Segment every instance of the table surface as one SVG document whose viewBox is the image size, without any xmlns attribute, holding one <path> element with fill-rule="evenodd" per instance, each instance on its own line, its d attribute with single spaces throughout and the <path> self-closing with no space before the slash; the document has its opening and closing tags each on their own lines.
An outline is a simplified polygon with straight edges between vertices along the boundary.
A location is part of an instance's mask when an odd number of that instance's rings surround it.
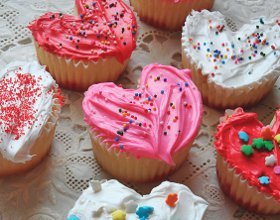
<svg viewBox="0 0 280 220">
<path fill-rule="evenodd" d="M 0 220 L 21 219 L 66 219 L 67 213 L 73 206 L 75 201 L 92 178 L 98 179 L 111 178 L 99 168 L 95 160 L 92 152 L 86 125 L 84 125 L 81 104 L 84 94 L 65 90 L 63 92 L 66 98 L 66 102 L 61 114 L 53 143 L 52 149 L 46 159 L 34 169 L 21 175 L 0 179 Z M 209 201 L 209 207 L 204 218 L 211 220 L 228 219 L 251 220 L 255 219 L 266 220 L 280 219 L 280 216 L 269 217 L 261 216 L 246 211 L 240 208 L 226 197 L 221 191 L 216 178 L 215 163 L 216 152 L 213 146 L 213 135 L 219 120 L 223 113 L 205 106 L 205 110 L 200 132 L 191 149 L 189 157 L 180 169 L 166 179 L 188 185 L 196 194 Z M 36 59 L 30 33 L 26 27 L 29 22 L 43 13 L 50 11 L 59 11 L 72 14 L 75 0 L 0 0 L 0 63 L 1 67 L 14 60 L 22 60 L 27 61 Z M 133 54 L 126 71 L 118 81 L 127 87 L 135 89 L 141 71 L 144 66 L 154 62 L 181 67 L 180 38 L 181 32 L 165 32 L 138 21 L 140 27 L 137 42 L 137 48 Z M 227 15 L 229 25 L 236 30 L 250 18 L 257 18 L 261 15 L 276 16 L 280 11 L 280 0 L 216 0 L 214 10 L 218 10 Z M 280 103 L 280 83 L 279 79 L 273 89 L 264 100 L 257 105 L 247 110 L 257 112 L 261 121 L 268 124 L 271 120 L 275 111 Z M 148 184 L 138 184 L 124 183 L 143 194 L 149 193 L 151 189 L 160 182 Z"/>
</svg>

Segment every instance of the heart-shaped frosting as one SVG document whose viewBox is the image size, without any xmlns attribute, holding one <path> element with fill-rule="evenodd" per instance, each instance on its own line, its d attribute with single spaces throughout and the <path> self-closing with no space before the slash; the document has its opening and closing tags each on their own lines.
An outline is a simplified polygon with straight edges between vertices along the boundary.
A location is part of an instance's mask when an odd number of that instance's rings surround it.
<svg viewBox="0 0 280 220">
<path fill-rule="evenodd" d="M 116 148 L 122 151 L 130 153 L 138 158 L 142 157 L 159 159 L 164 161 L 169 164 L 173 164 L 172 155 L 189 144 L 195 137 L 199 128 L 202 116 L 203 108 L 200 93 L 194 84 L 191 80 L 189 70 L 179 70 L 173 67 L 155 64 L 151 64 L 143 69 L 138 89 L 124 89 L 112 83 L 102 83 L 91 86 L 85 94 L 83 106 L 86 121 L 97 136 L 102 138 L 105 142 L 110 144 L 111 148 Z"/>
<path fill-rule="evenodd" d="M 268 20 L 265 18 L 253 21 L 243 26 L 236 32 L 232 31 L 227 24 L 225 16 L 218 12 L 210 12 L 204 9 L 201 13 L 193 11 L 191 16 L 188 17 L 185 24 L 182 37 L 183 51 L 193 65 L 202 70 L 202 74 L 206 75 L 208 80 L 223 87 L 236 88 L 249 85 L 252 83 L 260 81 L 267 77 L 274 79 L 280 75 L 280 62 L 279 58 L 280 52 L 280 20 Z"/>
<path fill-rule="evenodd" d="M 272 196 L 277 200 L 280 201 L 280 109 L 276 113 L 275 118 L 272 126 L 265 126 L 260 122 L 258 121 L 256 113 L 245 113 L 240 107 L 230 116 L 225 117 L 218 127 L 218 131 L 216 135 L 216 139 L 215 146 L 220 155 L 228 162 L 230 166 L 234 168 L 235 172 L 241 175 L 245 179 L 247 180 L 249 185 L 257 187 L 258 190 Z"/>
<path fill-rule="evenodd" d="M 116 57 L 119 62 L 123 62 L 130 57 L 132 52 L 136 46 L 135 36 L 136 32 L 136 21 L 133 12 L 120 0 L 76 0 L 77 9 L 79 16 L 75 16 L 59 13 L 47 13 L 31 23 L 29 27 L 37 43 L 48 52 L 67 58 L 78 60 L 84 60 L 97 61 L 102 58 L 112 57 Z"/>
<path fill-rule="evenodd" d="M 206 201 L 192 193 L 190 189 L 184 185 L 165 181 L 153 189 L 149 195 L 142 196 L 132 189 L 129 188 L 115 180 L 111 180 L 101 183 L 94 181 L 82 194 L 71 211 L 69 213 L 67 220 L 79 220 L 96 219 L 103 220 L 107 219 L 122 220 L 128 219 L 129 220 L 135 219 L 146 220 L 150 219 L 165 220 L 201 220 L 208 205 Z M 99 184 L 98 191 L 95 186 Z"/>
</svg>

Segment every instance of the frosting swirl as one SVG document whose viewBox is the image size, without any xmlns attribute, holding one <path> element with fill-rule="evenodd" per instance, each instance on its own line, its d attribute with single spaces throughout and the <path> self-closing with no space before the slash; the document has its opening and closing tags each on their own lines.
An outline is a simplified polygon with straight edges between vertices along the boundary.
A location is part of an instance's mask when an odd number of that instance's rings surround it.
<svg viewBox="0 0 280 220">
<path fill-rule="evenodd" d="M 129 89 L 124 89 L 112 83 L 102 83 L 91 86 L 85 94 L 83 102 L 83 108 L 86 122 L 97 136 L 102 138 L 105 143 L 109 143 L 111 149 L 115 148 L 125 152 L 129 152 L 137 158 L 144 157 L 158 159 L 162 160 L 169 164 L 174 164 L 172 157 L 174 153 L 185 147 L 187 147 L 197 134 L 201 121 L 203 109 L 200 93 L 190 78 L 190 70 L 180 70 L 173 67 L 156 64 L 151 64 L 143 69 L 139 86 L 137 90 Z"/>
</svg>

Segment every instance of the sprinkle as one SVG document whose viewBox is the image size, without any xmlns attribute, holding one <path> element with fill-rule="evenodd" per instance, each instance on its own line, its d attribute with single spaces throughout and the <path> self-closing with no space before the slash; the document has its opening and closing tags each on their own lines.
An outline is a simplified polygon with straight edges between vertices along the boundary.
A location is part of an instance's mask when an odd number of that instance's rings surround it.
<svg viewBox="0 0 280 220">
<path fill-rule="evenodd" d="M 275 174 L 280 175 L 280 166 L 275 166 L 273 170 Z"/>
<path fill-rule="evenodd" d="M 140 208 L 139 206 L 136 212 L 137 217 L 138 216 L 140 220 L 147 220 L 152 213 L 154 212 L 154 208 L 149 206 L 141 206 Z"/>
<path fill-rule="evenodd" d="M 260 184 L 264 185 L 268 185 L 270 182 L 270 180 L 268 176 L 262 176 L 258 178 L 260 179 L 259 180 Z"/>
<path fill-rule="evenodd" d="M 280 134 L 277 134 L 274 138 L 275 141 L 279 144 L 280 144 Z"/>
<path fill-rule="evenodd" d="M 112 215 L 112 219 L 115 220 L 125 220 L 126 218 L 126 213 L 124 211 L 120 210 L 117 210 L 113 212 Z"/>
<path fill-rule="evenodd" d="M 189 86 L 188 82 L 185 82 L 184 86 L 185 84 L 185 87 L 187 87 Z"/>
<path fill-rule="evenodd" d="M 241 152 L 246 156 L 251 156 L 253 153 L 253 148 L 249 145 L 243 145 L 241 148 Z"/>
<path fill-rule="evenodd" d="M 124 145 L 120 145 L 120 149 L 123 150 L 124 149 Z"/>
<path fill-rule="evenodd" d="M 269 156 L 265 157 L 265 165 L 268 166 L 272 166 L 270 167 L 274 166 L 277 161 L 274 155 L 272 154 Z"/>
<path fill-rule="evenodd" d="M 129 200 L 129 201 L 125 203 L 125 209 L 127 213 L 135 213 L 138 205 L 135 201 L 131 200 Z"/>
<path fill-rule="evenodd" d="M 244 131 L 239 131 L 238 133 L 239 139 L 246 143 L 249 141 L 249 137 L 247 133 Z"/>
<path fill-rule="evenodd" d="M 122 130 L 118 130 L 117 133 L 118 135 L 123 136 L 123 131 Z"/>
<path fill-rule="evenodd" d="M 90 183 L 90 185 L 94 193 L 96 193 L 102 190 L 102 187 L 100 181 L 96 180 L 91 180 Z"/>
<path fill-rule="evenodd" d="M 80 220 L 80 218 L 75 215 L 71 215 L 66 219 L 69 220 Z"/>
<path fill-rule="evenodd" d="M 161 94 L 164 94 L 164 90 L 161 90 Z"/>
<path fill-rule="evenodd" d="M 274 149 L 274 146 L 272 141 L 264 141 L 264 146 L 266 150 L 271 151 Z"/>
<path fill-rule="evenodd" d="M 260 150 L 264 147 L 264 142 L 263 138 L 255 138 L 257 139 L 253 139 L 252 146 L 252 147 L 257 149 Z"/>
<path fill-rule="evenodd" d="M 119 137 L 117 136 L 114 138 L 115 142 L 118 142 L 119 141 Z"/>
<path fill-rule="evenodd" d="M 165 201 L 167 205 L 171 207 L 175 207 L 177 203 L 178 199 L 178 195 L 176 194 L 169 194 Z"/>
</svg>

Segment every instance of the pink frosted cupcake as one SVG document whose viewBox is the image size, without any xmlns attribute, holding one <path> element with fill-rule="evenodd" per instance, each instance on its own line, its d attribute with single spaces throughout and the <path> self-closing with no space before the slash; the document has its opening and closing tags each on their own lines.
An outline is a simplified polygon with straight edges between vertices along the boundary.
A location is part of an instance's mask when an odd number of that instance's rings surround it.
<svg viewBox="0 0 280 220">
<path fill-rule="evenodd" d="M 141 20 L 145 21 L 151 25 L 171 30 L 181 30 L 186 17 L 192 10 L 211 9 L 215 0 L 130 0 L 131 4 L 134 8 Z"/>
<path fill-rule="evenodd" d="M 103 168 L 117 178 L 122 180 L 143 182 L 150 181 L 164 177 L 178 168 L 186 159 L 187 155 L 192 143 L 198 132 L 200 125 L 202 116 L 203 108 L 200 94 L 191 79 L 189 70 L 180 70 L 170 66 L 165 66 L 156 64 L 152 64 L 144 68 L 141 77 L 139 88 L 135 90 L 121 88 L 112 83 L 102 83 L 91 86 L 85 94 L 83 102 L 83 108 L 85 116 L 85 121 L 89 125 L 95 158 Z"/>
<path fill-rule="evenodd" d="M 257 120 L 257 113 L 246 113 L 240 108 L 233 112 L 233 114 L 224 118 L 218 127 L 216 138 L 215 146 L 218 152 L 217 161 L 217 172 L 220 184 L 224 192 L 236 202 L 247 209 L 262 214 L 280 214 L 280 125 L 280 110 L 276 111 L 275 119 L 271 126 L 265 126 Z"/>
</svg>

